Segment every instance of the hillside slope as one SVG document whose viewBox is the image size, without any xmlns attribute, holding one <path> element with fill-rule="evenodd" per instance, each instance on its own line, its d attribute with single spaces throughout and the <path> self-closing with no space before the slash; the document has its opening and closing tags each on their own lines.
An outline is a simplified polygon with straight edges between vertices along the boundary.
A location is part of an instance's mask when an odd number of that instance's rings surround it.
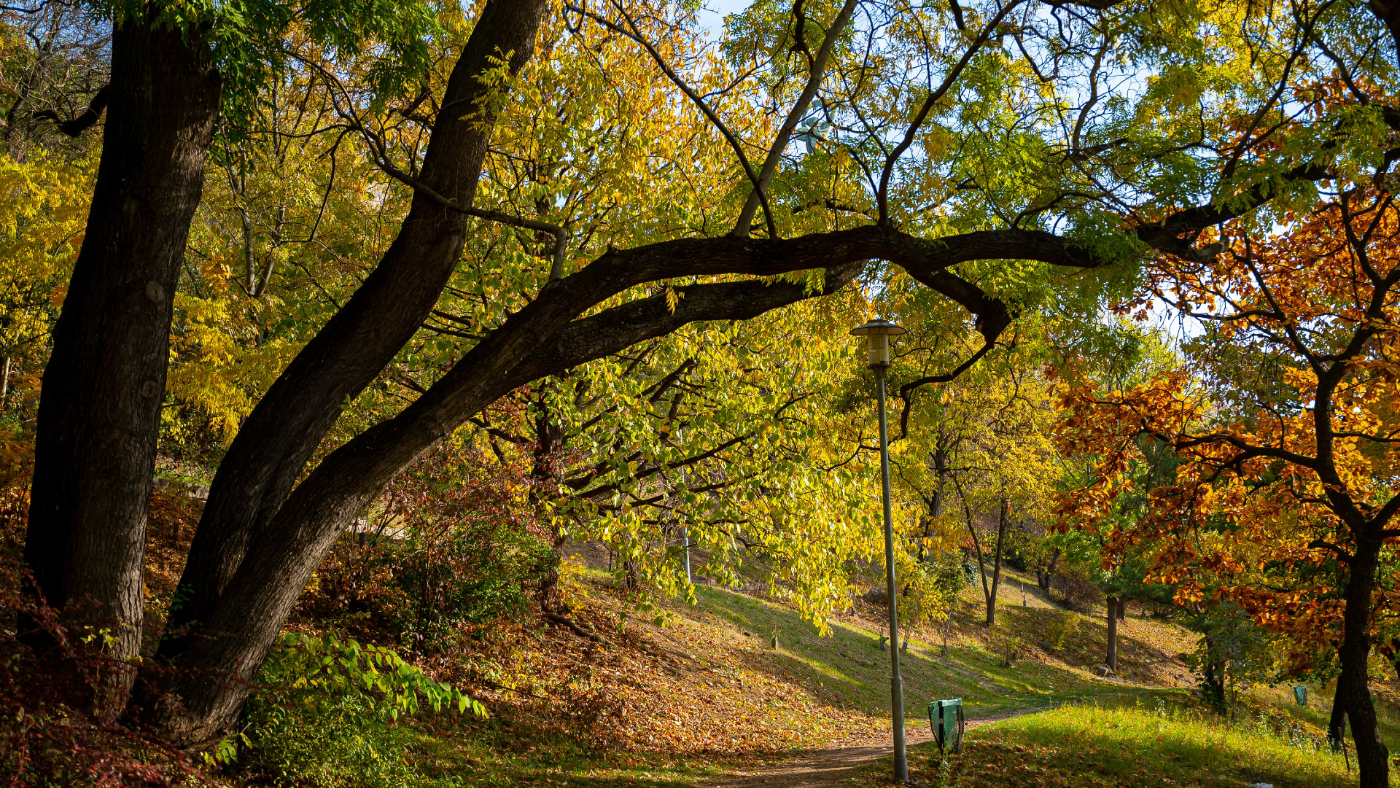
<svg viewBox="0 0 1400 788">
<path fill-rule="evenodd" d="M 420 727 L 423 738 L 412 750 L 423 753 L 428 772 L 478 785 L 533 784 L 688 784 L 774 761 L 800 749 L 886 745 L 889 740 L 889 661 L 881 645 L 880 609 L 862 603 L 830 623 L 830 635 L 822 636 L 792 608 L 750 588 L 749 593 L 703 585 L 696 588 L 697 605 L 672 600 L 650 609 L 630 603 L 605 571 L 586 569 L 575 574 L 572 617 L 520 642 L 515 658 L 481 692 L 495 716 L 489 721 L 442 720 Z M 1103 654 L 1104 622 L 1054 606 L 1029 583 L 1023 605 L 1019 585 L 1008 587 L 999 604 L 1000 623 L 990 632 L 981 624 L 980 592 L 970 588 L 948 628 L 948 656 L 942 656 L 942 628 L 915 630 L 902 660 L 910 742 L 927 739 L 926 703 L 937 698 L 963 697 L 970 719 L 1088 699 L 1141 698 L 1189 683 L 1189 673 L 1177 656 L 1192 645 L 1189 632 L 1133 614 L 1119 627 L 1124 642 L 1118 678 L 1103 678 L 1094 669 Z M 1007 665 L 1006 645 L 1016 652 Z"/>
</svg>

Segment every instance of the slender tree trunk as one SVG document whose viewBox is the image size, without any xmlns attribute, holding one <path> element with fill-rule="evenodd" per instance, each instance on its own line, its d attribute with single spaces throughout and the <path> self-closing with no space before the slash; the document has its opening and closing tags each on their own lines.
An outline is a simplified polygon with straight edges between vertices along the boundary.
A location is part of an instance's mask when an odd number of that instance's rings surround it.
<svg viewBox="0 0 1400 788">
<path fill-rule="evenodd" d="M 987 622 L 989 626 L 994 622 L 993 607 L 993 591 L 989 580 L 984 553 L 981 547 L 973 517 L 969 506 L 964 499 L 963 506 L 967 525 L 972 541 L 978 564 L 978 569 L 984 595 L 984 600 L 987 605 Z"/>
<path fill-rule="evenodd" d="M 1105 662 L 1111 670 L 1117 671 L 1118 644 L 1117 639 L 1118 609 L 1119 597 L 1109 597 L 1107 601 L 1107 652 Z"/>
<path fill-rule="evenodd" d="M 940 447 L 932 451 L 931 458 L 935 473 L 935 485 L 932 495 L 925 499 L 929 512 L 924 531 L 924 539 L 930 539 L 941 515 L 944 495 L 946 470 L 946 451 Z M 927 554 L 924 540 L 919 541 L 919 562 L 929 562 L 933 560 L 933 556 Z"/>
<path fill-rule="evenodd" d="M 1061 551 L 1057 547 L 1051 553 L 1047 559 L 1037 568 L 1037 586 L 1047 593 L 1050 589 L 1052 580 L 1060 558 Z"/>
<path fill-rule="evenodd" d="M 200 200 L 205 166 L 218 108 L 221 84 L 199 30 L 156 29 L 138 17 L 118 25 L 112 37 L 112 75 L 101 159 L 85 234 L 54 335 L 53 352 L 43 375 L 36 439 L 36 458 L 24 555 L 45 601 L 54 607 L 80 607 L 80 623 L 111 630 L 117 645 L 108 652 L 114 666 L 99 682 L 97 708 L 110 713 L 123 706 L 133 674 L 121 664 L 139 655 L 143 612 L 143 558 L 146 520 L 165 383 L 173 296 L 192 217 Z"/>
<path fill-rule="evenodd" d="M 987 600 L 987 612 L 986 623 L 989 628 L 995 625 L 996 603 L 1000 580 L 1003 552 L 1009 502 L 1004 498 L 1001 503 L 1001 507 L 998 525 L 994 562 L 994 568 L 989 592 Z"/>
<path fill-rule="evenodd" d="M 1116 610 L 1116 614 L 1119 621 L 1126 620 L 1126 600 L 1119 596 Z"/>
<path fill-rule="evenodd" d="M 1345 691 L 1347 684 L 1339 677 L 1334 692 L 1334 696 L 1328 726 L 1328 740 L 1334 751 L 1340 750 L 1344 740 L 1347 702 Z"/>
<path fill-rule="evenodd" d="M 1372 598 L 1382 541 L 1378 538 L 1357 538 L 1357 545 L 1349 567 L 1349 578 L 1344 593 L 1346 606 L 1343 616 L 1344 641 L 1339 653 L 1343 671 L 1338 680 L 1346 699 L 1346 713 L 1351 726 L 1358 762 L 1361 788 L 1386 788 L 1388 784 L 1388 750 L 1381 737 L 1376 714 L 1368 684 L 1368 660 L 1371 650 L 1371 623 Z"/>
<path fill-rule="evenodd" d="M 1218 711 L 1225 712 L 1227 705 L 1225 675 L 1225 666 L 1214 657 L 1215 652 L 1214 645 L 1209 636 L 1205 636 L 1207 658 L 1202 665 L 1204 683 L 1209 700 Z"/>
<path fill-rule="evenodd" d="M 536 404 L 537 412 L 535 423 L 535 443 L 531 476 L 541 489 L 555 490 L 563 481 L 560 463 L 560 455 L 567 437 L 566 431 L 553 420 L 545 390 L 541 387 Z M 539 581 L 535 594 L 536 600 L 544 611 L 549 612 L 560 606 L 558 589 L 559 575 L 558 567 L 563 558 L 563 549 L 566 543 L 565 535 L 557 528 L 552 526 L 551 545 L 554 563 Z"/>
</svg>

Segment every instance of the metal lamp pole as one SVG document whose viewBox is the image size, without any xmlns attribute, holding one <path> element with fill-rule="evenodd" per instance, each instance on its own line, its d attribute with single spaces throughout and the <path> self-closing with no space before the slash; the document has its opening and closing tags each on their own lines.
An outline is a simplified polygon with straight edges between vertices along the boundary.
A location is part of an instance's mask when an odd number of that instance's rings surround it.
<svg viewBox="0 0 1400 788">
<path fill-rule="evenodd" d="M 902 783 L 908 782 L 908 768 L 906 747 L 902 681 L 900 673 L 897 598 L 894 562 L 894 541 L 892 523 L 886 406 L 886 371 L 889 365 L 889 337 L 906 333 L 905 329 L 887 321 L 877 319 L 866 323 L 851 331 L 852 335 L 866 336 L 869 366 L 875 373 L 878 385 L 878 404 L 882 486 L 883 519 L 885 543 L 886 571 L 890 631 L 891 687 L 895 779 Z"/>
<path fill-rule="evenodd" d="M 688 584 L 693 584 L 690 550 L 691 547 L 688 534 L 688 525 L 682 515 L 682 533 L 684 548 L 684 558 Z M 683 485 L 688 489 L 688 479 L 686 467 L 682 466 L 681 475 Z M 683 443 L 683 430 L 678 430 L 677 435 L 677 440 Z"/>
</svg>

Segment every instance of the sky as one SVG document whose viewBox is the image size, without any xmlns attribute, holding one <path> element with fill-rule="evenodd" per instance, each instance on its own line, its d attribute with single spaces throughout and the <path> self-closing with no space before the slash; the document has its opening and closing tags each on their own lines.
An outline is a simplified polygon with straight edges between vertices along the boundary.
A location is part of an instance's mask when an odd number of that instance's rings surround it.
<svg viewBox="0 0 1400 788">
<path fill-rule="evenodd" d="M 701 23 L 711 36 L 714 37 L 723 32 L 723 19 L 725 15 L 737 12 L 749 6 L 751 0 L 706 0 L 697 15 Z"/>
</svg>

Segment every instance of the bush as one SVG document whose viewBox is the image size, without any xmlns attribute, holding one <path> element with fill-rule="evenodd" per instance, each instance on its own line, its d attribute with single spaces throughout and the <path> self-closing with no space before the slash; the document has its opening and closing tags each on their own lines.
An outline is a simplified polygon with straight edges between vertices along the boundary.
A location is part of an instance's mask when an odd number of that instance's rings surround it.
<svg viewBox="0 0 1400 788">
<path fill-rule="evenodd" d="M 1086 570 L 1078 567 L 1067 567 L 1052 579 L 1052 589 L 1059 593 L 1064 604 L 1073 609 L 1082 612 L 1090 612 L 1105 600 L 1101 589 Z"/>
<path fill-rule="evenodd" d="M 86 712 L 91 708 L 101 674 L 126 668 L 110 658 L 111 629 L 91 622 L 81 609 L 55 610 L 42 603 L 26 572 L 9 560 L 0 560 L 0 608 L 4 619 L 0 631 L 0 770 L 6 785 L 41 786 L 174 786 L 201 782 L 198 771 L 184 753 L 160 739 L 122 721 L 97 718 Z"/>
<path fill-rule="evenodd" d="M 531 609 L 532 592 L 555 571 L 558 560 L 529 502 L 530 482 L 482 456 L 470 445 L 453 441 L 432 451 L 388 487 L 358 533 L 348 536 L 320 569 L 303 611 L 318 620 L 333 619 L 342 614 L 374 620 L 373 630 L 361 633 L 378 641 L 390 629 L 414 655 L 458 653 L 469 638 L 494 631 L 502 618 L 518 618 Z"/>
<path fill-rule="evenodd" d="M 404 747 L 391 723 L 427 705 L 437 712 L 448 710 L 486 715 L 484 706 L 450 686 L 431 679 L 390 650 L 337 639 L 285 634 L 259 674 L 260 686 L 249 703 L 245 730 L 221 743 L 210 760 L 229 762 L 236 761 L 281 785 L 403 785 L 415 775 L 399 755 Z"/>
<path fill-rule="evenodd" d="M 1049 633 L 1050 637 L 1049 645 L 1056 651 L 1061 651 L 1077 629 L 1080 617 L 1071 611 L 1059 611 Z"/>
</svg>

